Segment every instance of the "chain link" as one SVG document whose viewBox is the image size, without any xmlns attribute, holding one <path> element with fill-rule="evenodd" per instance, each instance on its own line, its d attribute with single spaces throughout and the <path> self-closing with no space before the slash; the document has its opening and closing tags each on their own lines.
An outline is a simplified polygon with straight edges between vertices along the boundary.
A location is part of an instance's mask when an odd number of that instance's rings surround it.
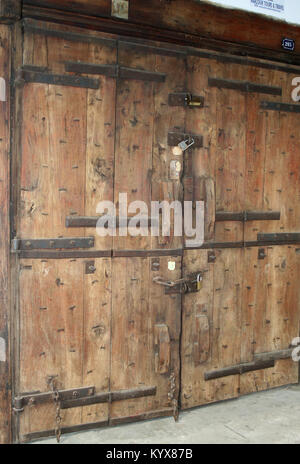
<svg viewBox="0 0 300 464">
<path fill-rule="evenodd" d="M 62 418 L 60 414 L 61 412 L 61 404 L 59 392 L 55 384 L 55 382 L 54 378 L 51 378 L 49 384 L 50 385 L 54 395 L 53 395 L 55 406 L 56 404 L 56 414 L 55 418 L 56 422 L 55 434 L 57 442 L 58 443 L 60 443 L 61 437 L 61 428 Z"/>
<path fill-rule="evenodd" d="M 170 390 L 168 396 L 169 400 L 172 402 L 173 410 L 173 416 L 175 421 L 177 422 L 179 418 L 179 414 L 178 401 L 176 393 L 176 377 L 174 372 L 172 372 L 169 378 L 170 386 Z"/>
</svg>

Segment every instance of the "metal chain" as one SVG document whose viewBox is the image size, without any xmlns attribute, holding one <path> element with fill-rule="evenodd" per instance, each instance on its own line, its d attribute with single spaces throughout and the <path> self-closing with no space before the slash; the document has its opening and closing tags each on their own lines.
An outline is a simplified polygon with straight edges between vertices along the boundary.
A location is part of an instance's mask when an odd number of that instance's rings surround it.
<svg viewBox="0 0 300 464">
<path fill-rule="evenodd" d="M 60 414 L 61 410 L 61 404 L 59 396 L 59 392 L 56 390 L 54 393 L 54 398 L 56 405 L 56 426 L 55 433 L 57 441 L 57 443 L 60 443 L 61 435 L 61 426 L 62 418 Z"/>
<path fill-rule="evenodd" d="M 57 442 L 58 443 L 60 443 L 61 435 L 61 428 L 62 418 L 60 414 L 61 410 L 61 404 L 59 392 L 55 385 L 55 383 L 54 378 L 50 378 L 49 384 L 54 394 L 53 396 L 54 400 L 54 404 L 56 405 L 56 414 L 55 418 L 56 422 L 55 434 Z"/>
<path fill-rule="evenodd" d="M 173 410 L 173 416 L 175 421 L 177 422 L 179 418 L 179 411 L 178 404 L 178 400 L 176 396 L 176 377 L 174 372 L 172 372 L 169 378 L 170 384 L 170 391 L 168 396 L 170 401 L 172 402 Z"/>
</svg>

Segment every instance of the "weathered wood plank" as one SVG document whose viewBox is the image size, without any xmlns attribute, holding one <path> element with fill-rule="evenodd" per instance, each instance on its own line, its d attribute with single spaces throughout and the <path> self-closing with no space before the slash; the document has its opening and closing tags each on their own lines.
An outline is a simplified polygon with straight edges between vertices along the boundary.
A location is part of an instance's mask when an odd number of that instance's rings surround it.
<svg viewBox="0 0 300 464">
<path fill-rule="evenodd" d="M 82 385 L 94 385 L 97 393 L 109 391 L 110 385 L 110 352 L 111 330 L 112 288 L 112 263 L 111 259 L 94 259 L 93 264 L 94 269 L 93 273 L 84 275 L 83 302 L 84 313 L 83 334 L 83 370 Z M 96 422 L 109 419 L 109 409 L 107 404 L 100 404 L 82 408 L 82 423 Z"/>
<path fill-rule="evenodd" d="M 10 144 L 10 85 L 9 87 L 11 57 L 9 55 L 11 47 L 11 32 L 7 26 L 1 24 L 0 29 L 1 38 L 0 51 L 0 66 L 1 78 L 5 80 L 5 101 L 0 101 L 0 211 L 1 236 L 0 243 L 0 347 L 0 443 L 9 443 L 11 439 L 11 374 L 10 351 L 10 339 L 9 326 L 11 318 L 10 311 L 10 265 L 9 252 L 10 230 L 9 217 L 10 185 L 10 164 L 9 160 Z"/>
<path fill-rule="evenodd" d="M 219 210 L 238 212 L 244 210 L 244 185 L 245 157 L 240 154 L 245 153 L 246 137 L 246 94 L 237 92 L 231 89 L 216 89 L 216 146 L 215 157 L 216 209 Z M 223 223 L 216 223 L 215 241 L 240 241 L 243 236 L 243 225 L 236 222 L 227 222 Z M 217 74 L 223 78 L 229 79 L 233 78 L 243 80 L 246 78 L 247 69 L 234 64 L 227 66 L 219 64 L 220 71 Z"/>
<path fill-rule="evenodd" d="M 119 194 L 127 195 L 128 204 L 135 201 L 144 201 L 150 212 L 151 192 L 152 160 L 154 113 L 154 87 L 162 84 L 149 81 L 141 81 L 122 79 L 117 83 L 116 108 L 115 172 L 114 181 L 114 200 L 121 212 L 119 201 Z M 144 69 L 154 69 L 155 61 L 155 56 L 136 53 L 126 50 L 120 50 L 118 57 L 120 66 L 126 65 L 128 67 Z M 130 230 L 126 236 L 119 235 L 113 238 L 114 249 L 143 249 L 150 248 L 151 239 L 148 230 L 140 230 L 149 236 L 131 236 Z M 127 211 L 132 215 L 140 211 Z M 122 218 L 125 215 L 121 213 Z"/>
<path fill-rule="evenodd" d="M 82 341 L 83 325 L 83 277 L 84 261 L 73 259 L 59 261 L 49 260 L 21 262 L 20 288 L 20 383 L 18 393 L 34 391 L 47 392 L 51 389 L 50 378 L 54 378 L 54 385 L 59 389 L 68 389 L 82 386 L 82 355 L 83 345 Z M 55 424 L 55 402 L 26 408 L 20 417 L 20 435 L 32 432 L 37 432 L 46 428 L 53 428 Z M 63 426 L 81 424 L 81 413 L 80 409 L 62 412 Z"/>
<path fill-rule="evenodd" d="M 154 89 L 154 117 L 153 140 L 153 155 L 151 185 L 151 197 L 152 201 L 167 201 L 171 203 L 174 201 L 182 201 L 183 197 L 183 191 L 181 179 L 181 175 L 183 168 L 183 156 L 174 156 L 172 148 L 168 147 L 168 132 L 176 127 L 184 128 L 185 124 L 185 108 L 179 108 L 169 107 L 168 104 L 169 93 L 184 90 L 186 77 L 186 63 L 181 56 L 161 56 L 159 53 L 155 58 L 155 69 L 160 72 L 166 74 L 166 81 L 164 85 L 157 85 Z M 169 237 L 151 237 L 151 248 L 181 248 L 183 244 L 183 237 L 175 237 L 173 228 L 174 220 L 171 214 L 171 233 Z M 172 180 L 171 166 L 171 162 L 180 163 L 180 170 Z"/>
<path fill-rule="evenodd" d="M 291 356 L 287 356 L 286 348 L 299 333 L 299 289 L 296 276 L 299 271 L 299 259 L 294 246 L 283 246 L 281 247 L 268 247 L 266 251 L 267 255 L 264 260 L 257 260 L 257 250 L 250 248 L 245 250 L 246 261 L 245 262 L 243 312 L 242 361 L 248 361 L 257 360 L 276 361 L 274 368 L 255 373 L 246 373 L 241 376 L 241 394 L 246 394 L 252 392 L 298 382 L 298 365 L 292 361 Z"/>
<path fill-rule="evenodd" d="M 251 13 L 223 8 L 191 0 L 173 0 L 171 9 L 167 2 L 162 4 L 160 0 L 155 0 L 150 3 L 146 0 L 131 0 L 129 21 L 109 21 L 111 3 L 107 0 L 100 1 L 102 2 L 78 0 L 66 2 L 62 5 L 58 0 L 24 0 L 23 15 L 66 21 L 66 15 L 69 22 L 82 24 L 84 20 L 86 25 L 96 28 L 102 25 L 105 29 L 128 35 L 136 34 L 156 40 L 158 36 L 166 40 L 181 43 L 198 44 L 206 48 L 222 49 L 233 53 L 240 54 L 246 53 L 250 56 L 267 57 L 287 63 L 300 62 L 299 51 L 297 44 L 300 38 L 299 27 Z M 295 53 L 285 52 L 280 48 L 281 37 L 293 37 L 297 43 Z M 86 18 L 78 17 L 78 13 L 82 13 Z M 101 20 L 101 16 L 105 18 L 105 22 Z M 156 11 L 160 12 L 159 17 Z"/>
</svg>

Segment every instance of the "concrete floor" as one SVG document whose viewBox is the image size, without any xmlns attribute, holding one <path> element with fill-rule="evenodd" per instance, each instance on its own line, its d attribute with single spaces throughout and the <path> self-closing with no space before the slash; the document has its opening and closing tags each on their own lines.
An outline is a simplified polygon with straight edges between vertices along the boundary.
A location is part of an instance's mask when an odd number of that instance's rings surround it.
<svg viewBox="0 0 300 464">
<path fill-rule="evenodd" d="M 144 422 L 119 426 L 111 428 L 66 435 L 62 436 L 61 444 L 300 444 L 300 386 L 291 386 L 265 392 L 257 393 L 234 400 L 195 409 L 181 413 L 179 422 L 175 423 L 172 418 L 165 418 Z M 56 444 L 55 439 L 46 439 L 34 443 L 45 444 Z"/>
</svg>

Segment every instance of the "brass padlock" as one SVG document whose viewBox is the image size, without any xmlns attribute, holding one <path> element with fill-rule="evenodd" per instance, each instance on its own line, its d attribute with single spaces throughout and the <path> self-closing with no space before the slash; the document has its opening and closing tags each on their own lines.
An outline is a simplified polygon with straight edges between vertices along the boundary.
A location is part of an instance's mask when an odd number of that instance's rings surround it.
<svg viewBox="0 0 300 464">
<path fill-rule="evenodd" d="M 200 291 L 203 287 L 203 279 L 202 274 L 198 274 L 197 277 L 197 291 Z"/>
<path fill-rule="evenodd" d="M 191 94 L 187 94 L 186 98 L 185 99 L 186 105 L 189 107 L 203 107 L 204 105 L 204 98 L 200 96 L 195 96 Z"/>
</svg>

